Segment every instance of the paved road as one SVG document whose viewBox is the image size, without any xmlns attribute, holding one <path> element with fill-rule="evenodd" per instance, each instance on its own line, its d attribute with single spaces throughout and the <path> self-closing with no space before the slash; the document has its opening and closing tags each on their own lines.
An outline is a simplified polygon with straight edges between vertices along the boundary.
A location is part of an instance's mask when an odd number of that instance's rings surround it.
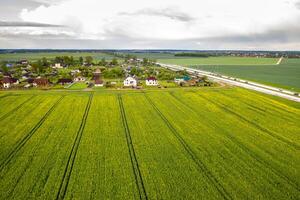
<svg viewBox="0 0 300 200">
<path fill-rule="evenodd" d="M 294 101 L 299 102 L 300 102 L 300 98 L 299 95 L 297 96 L 294 95 L 294 92 L 287 90 L 285 90 L 278 88 L 265 85 L 249 81 L 232 77 L 216 74 L 209 72 L 196 69 L 189 68 L 176 65 L 158 63 L 156 63 L 162 67 L 177 71 L 180 70 L 185 70 L 190 73 L 200 75 L 204 75 L 208 77 L 213 80 L 226 83 L 228 84 L 237 86 L 253 90 L 267 94 L 277 96 Z"/>
</svg>

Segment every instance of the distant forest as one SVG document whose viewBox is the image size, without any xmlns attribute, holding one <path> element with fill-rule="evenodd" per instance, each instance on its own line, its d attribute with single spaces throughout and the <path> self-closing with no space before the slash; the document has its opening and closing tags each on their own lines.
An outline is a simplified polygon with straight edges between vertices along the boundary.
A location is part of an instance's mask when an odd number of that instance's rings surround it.
<svg viewBox="0 0 300 200">
<path fill-rule="evenodd" d="M 178 53 L 174 54 L 174 56 L 179 57 L 196 57 L 207 58 L 212 56 L 216 56 L 216 54 L 212 55 L 214 54 L 206 53 L 196 53 L 185 52 L 181 53 Z"/>
</svg>

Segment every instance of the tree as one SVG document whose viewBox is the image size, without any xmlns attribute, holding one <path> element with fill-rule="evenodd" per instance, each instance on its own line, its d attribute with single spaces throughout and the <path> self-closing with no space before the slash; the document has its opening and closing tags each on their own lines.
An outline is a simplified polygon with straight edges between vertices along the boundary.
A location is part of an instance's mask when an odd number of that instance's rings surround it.
<svg viewBox="0 0 300 200">
<path fill-rule="evenodd" d="M 93 57 L 92 56 L 88 56 L 84 58 L 86 59 L 85 60 L 86 64 L 91 65 L 92 65 L 93 59 Z"/>
<path fill-rule="evenodd" d="M 41 65 L 44 67 L 48 67 L 49 65 L 49 64 L 46 57 L 43 57 L 41 61 Z"/>
<path fill-rule="evenodd" d="M 116 65 L 118 65 L 118 60 L 115 58 L 114 57 L 111 63 L 111 64 L 115 66 Z"/>
<path fill-rule="evenodd" d="M 7 74 L 9 72 L 9 68 L 7 67 L 5 62 L 4 61 L 1 65 L 1 69 L 3 72 L 3 73 Z"/>
<path fill-rule="evenodd" d="M 100 62 L 99 61 L 99 65 L 106 66 L 107 64 L 106 60 L 104 59 L 106 58 L 102 58 Z"/>
<path fill-rule="evenodd" d="M 83 62 L 83 57 L 79 57 L 79 62 L 82 66 Z"/>
</svg>

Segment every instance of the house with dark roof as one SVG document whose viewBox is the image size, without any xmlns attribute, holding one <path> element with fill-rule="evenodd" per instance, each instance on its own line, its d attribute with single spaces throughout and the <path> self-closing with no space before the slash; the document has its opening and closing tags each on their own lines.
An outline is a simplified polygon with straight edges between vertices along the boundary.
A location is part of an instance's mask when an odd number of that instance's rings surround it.
<svg viewBox="0 0 300 200">
<path fill-rule="evenodd" d="M 96 69 L 96 70 L 93 74 L 93 78 L 95 85 L 95 87 L 101 87 L 105 84 L 104 83 L 101 77 L 102 74 L 100 69 Z"/>
<path fill-rule="evenodd" d="M 15 85 L 19 84 L 19 80 L 15 78 L 9 77 L 4 77 L 2 81 L 3 87 L 5 88 L 9 88 L 12 86 L 10 85 Z"/>
<path fill-rule="evenodd" d="M 71 79 L 65 78 L 61 78 L 63 79 L 59 79 L 57 83 L 62 85 L 69 84 L 73 83 L 73 80 Z"/>
<path fill-rule="evenodd" d="M 48 79 L 44 78 L 36 78 L 38 79 L 34 79 L 33 84 L 35 86 L 43 87 L 48 86 L 50 82 L 49 81 Z"/>
</svg>

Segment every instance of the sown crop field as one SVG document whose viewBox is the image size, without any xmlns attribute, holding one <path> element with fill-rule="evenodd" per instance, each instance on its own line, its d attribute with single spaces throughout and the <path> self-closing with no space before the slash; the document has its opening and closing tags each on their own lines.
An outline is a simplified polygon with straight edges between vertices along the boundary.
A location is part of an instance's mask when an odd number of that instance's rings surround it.
<svg viewBox="0 0 300 200">
<path fill-rule="evenodd" d="M 241 57 L 226 56 L 222 57 L 216 57 L 200 58 L 180 57 L 176 57 L 169 59 L 158 59 L 158 61 L 162 63 L 173 64 L 181 65 L 185 66 L 198 65 L 274 65 L 277 63 L 278 59 L 274 58 L 266 58 L 246 57 Z"/>
<path fill-rule="evenodd" d="M 0 92 L 0 199 L 299 199 L 300 193 L 300 104 L 238 88 L 208 88 L 206 89 L 184 89 L 136 91 L 63 92 L 49 91 Z"/>
<path fill-rule="evenodd" d="M 95 61 L 99 61 L 103 58 L 107 59 L 105 60 L 110 60 L 114 57 L 113 56 L 103 53 L 97 53 L 81 52 L 77 53 L 73 52 L 57 52 L 43 53 L 39 53 L 35 52 L 33 53 L 8 53 L 0 54 L 0 61 L 18 61 L 22 59 L 26 59 L 30 61 L 37 61 L 37 60 L 42 58 L 45 57 L 48 59 L 53 59 L 58 56 L 71 56 L 75 57 L 73 58 L 78 60 L 80 56 L 81 57 L 92 56 L 94 60 Z"/>
<path fill-rule="evenodd" d="M 224 65 L 216 66 L 191 66 L 200 69 L 225 75 L 233 76 L 239 78 L 245 79 L 262 83 L 277 87 L 283 88 L 300 92 L 300 59 L 284 59 L 280 65 L 267 65 L 261 66 L 257 65 L 245 66 L 233 66 L 235 65 L 229 66 Z"/>
<path fill-rule="evenodd" d="M 73 83 L 68 89 L 74 90 L 78 90 L 87 88 L 87 84 L 84 82 L 80 82 L 76 83 Z"/>
</svg>

